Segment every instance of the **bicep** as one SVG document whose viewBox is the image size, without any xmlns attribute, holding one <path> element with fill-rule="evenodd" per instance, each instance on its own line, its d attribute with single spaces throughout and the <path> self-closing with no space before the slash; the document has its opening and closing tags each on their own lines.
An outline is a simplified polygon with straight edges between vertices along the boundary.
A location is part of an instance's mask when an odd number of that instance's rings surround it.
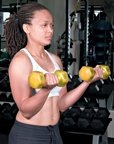
<svg viewBox="0 0 114 144">
<path fill-rule="evenodd" d="M 11 90 L 13 97 L 13 98 L 16 103 L 18 107 L 19 108 L 20 108 L 23 101 L 25 99 L 29 97 L 31 92 L 30 88 L 28 84 L 28 80 L 29 70 L 28 71 L 27 66 L 24 66 L 23 64 L 16 62 L 18 63 L 14 62 L 13 62 L 9 68 L 9 77 Z"/>
<path fill-rule="evenodd" d="M 67 92 L 67 86 L 64 86 L 60 91 L 60 100 Z"/>
</svg>

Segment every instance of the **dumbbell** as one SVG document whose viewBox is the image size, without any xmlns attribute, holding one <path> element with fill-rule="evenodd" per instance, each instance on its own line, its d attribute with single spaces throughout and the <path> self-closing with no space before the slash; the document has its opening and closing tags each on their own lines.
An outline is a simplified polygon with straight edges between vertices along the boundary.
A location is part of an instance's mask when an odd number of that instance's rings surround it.
<svg viewBox="0 0 114 144">
<path fill-rule="evenodd" d="M 68 130 L 73 130 L 76 124 L 74 120 L 73 119 L 69 117 L 65 117 L 62 122 L 63 127 Z"/>
<path fill-rule="evenodd" d="M 28 79 L 29 86 L 33 88 L 40 88 L 44 87 L 46 82 L 45 75 L 43 72 L 36 71 L 32 71 L 29 76 Z M 57 70 L 53 73 L 57 76 L 59 83 L 58 81 L 58 86 L 61 87 L 65 86 L 68 82 L 68 75 L 66 71 L 62 70 Z"/>
<path fill-rule="evenodd" d="M 102 88 L 103 87 L 105 83 L 103 79 L 99 79 L 101 80 L 98 80 L 90 84 L 86 92 L 90 94 L 95 95 L 97 94 L 98 96 L 98 92 L 101 92 Z"/>
<path fill-rule="evenodd" d="M 95 118 L 103 120 L 109 119 L 108 118 L 110 114 L 109 110 L 106 108 L 104 108 L 100 107 L 97 111 L 95 117 Z"/>
<path fill-rule="evenodd" d="M 103 121 L 99 119 L 96 119 L 96 118 L 92 120 L 90 124 L 91 131 L 94 133 L 94 132 L 97 133 L 100 131 L 103 131 L 105 127 L 105 125 Z"/>
<path fill-rule="evenodd" d="M 2 106 L 1 113 L 3 117 L 3 119 L 8 121 L 13 119 L 11 112 L 11 105 L 8 103 L 4 103 Z"/>
<path fill-rule="evenodd" d="M 82 131 L 87 131 L 89 127 L 91 121 L 89 119 L 80 117 L 79 118 L 77 122 L 77 126 L 79 130 L 80 129 Z"/>
<path fill-rule="evenodd" d="M 80 79 L 82 79 L 84 81 L 91 81 L 93 78 L 95 74 L 95 69 L 94 71 L 93 67 L 89 66 L 82 66 L 82 67 L 79 71 L 79 75 Z M 106 80 L 104 79 L 106 79 L 110 76 L 111 72 L 109 66 L 105 65 L 101 65 L 98 67 L 100 67 L 103 73 L 102 79 Z"/>
</svg>

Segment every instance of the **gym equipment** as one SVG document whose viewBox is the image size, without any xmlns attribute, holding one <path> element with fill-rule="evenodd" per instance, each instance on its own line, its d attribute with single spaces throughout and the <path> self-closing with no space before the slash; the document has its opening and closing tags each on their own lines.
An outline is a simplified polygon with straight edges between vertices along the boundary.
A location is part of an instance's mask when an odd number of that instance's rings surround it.
<svg viewBox="0 0 114 144">
<path fill-rule="evenodd" d="M 100 20 L 96 21 L 93 25 L 93 29 L 96 30 L 102 30 L 100 31 L 104 30 L 107 31 L 105 30 L 110 31 L 112 30 L 112 26 L 111 23 L 107 22 L 109 21 L 103 20 Z"/>
<path fill-rule="evenodd" d="M 15 112 L 14 108 L 15 110 L 14 106 L 11 106 L 13 105 L 7 102 L 6 102 L 2 104 L 1 103 L 0 116 L 0 124 L 1 122 L 0 128 L 0 132 L 4 133 L 5 134 L 9 134 L 9 132 L 15 120 L 15 115 L 13 114 L 15 114 L 14 110 Z"/>
<path fill-rule="evenodd" d="M 65 117 L 62 123 L 64 125 L 65 129 L 69 129 L 69 130 L 73 128 L 75 126 L 75 122 L 72 118 L 68 117 Z"/>
<path fill-rule="evenodd" d="M 100 135 L 105 133 L 106 129 L 108 125 L 111 120 L 109 117 L 109 113 L 110 114 L 107 108 L 95 108 L 95 109 L 92 107 L 87 107 L 83 108 L 77 107 L 73 107 L 69 109 L 68 108 L 67 112 L 63 112 L 62 115 L 61 124 L 60 122 L 60 127 L 67 132 L 67 131 L 74 132 L 74 133 L 77 132 L 81 132 L 87 134 L 85 133 L 90 134 L 98 134 L 96 135 L 100 134 Z M 76 114 L 77 113 L 79 114 Z"/>
<path fill-rule="evenodd" d="M 75 122 L 77 121 L 82 111 L 79 107 L 73 106 L 75 107 L 72 107 L 70 111 L 71 115 L 71 116 Z"/>
<path fill-rule="evenodd" d="M 108 48 L 109 46 L 109 45 L 106 41 L 102 41 L 102 42 L 97 40 L 96 44 L 95 42 L 95 47 L 102 48 Z"/>
<path fill-rule="evenodd" d="M 4 103 L 2 106 L 1 113 L 4 119 L 7 120 L 12 120 L 13 118 L 11 114 L 11 105 L 8 103 Z"/>
<path fill-rule="evenodd" d="M 101 88 L 102 95 L 108 95 L 109 96 L 110 95 L 113 90 L 114 92 L 114 84 L 113 83 L 111 84 L 107 84 L 103 85 L 102 90 Z"/>
<path fill-rule="evenodd" d="M 2 70 L 4 71 L 0 71 L 0 86 L 1 90 L 0 88 L 1 91 L 7 91 L 5 90 L 10 91 L 11 91 L 10 87 L 8 73 L 7 75 L 6 70 Z"/>
<path fill-rule="evenodd" d="M 99 91 L 100 93 L 104 84 L 104 80 L 100 79 L 101 80 L 98 80 L 90 84 L 86 91 L 86 94 L 87 92 L 90 96 L 90 94 L 93 95 L 97 95 Z"/>
<path fill-rule="evenodd" d="M 88 106 L 88 102 L 86 98 L 87 97 L 81 97 L 74 105 L 78 107 L 87 107 Z"/>
<path fill-rule="evenodd" d="M 64 112 L 61 114 L 61 118 L 62 120 L 66 117 L 73 118 L 74 120 L 79 117 L 82 111 L 79 107 L 75 106 L 73 106 L 73 107 L 68 109 Z"/>
<path fill-rule="evenodd" d="M 84 81 L 91 81 L 93 78 L 95 74 L 95 72 L 93 68 L 89 66 L 82 66 L 82 67 L 79 71 L 79 77 Z M 100 67 L 102 70 L 103 74 L 102 79 L 106 79 L 110 76 L 111 72 L 109 66 L 104 65 L 100 65 Z"/>
<path fill-rule="evenodd" d="M 99 108 L 96 112 L 95 116 L 94 114 L 94 119 L 92 120 L 90 125 L 91 129 L 94 133 L 99 132 L 100 133 L 104 133 L 102 132 L 106 130 L 106 128 L 107 124 L 108 125 L 111 120 L 112 119 L 108 118 L 110 113 L 109 112 L 106 108 Z"/>
<path fill-rule="evenodd" d="M 36 71 L 32 71 L 28 78 L 28 80 L 30 87 L 35 88 L 41 88 L 45 86 L 46 81 L 45 76 L 42 72 Z M 68 77 L 67 72 L 66 72 L 63 70 L 57 70 L 53 73 L 57 76 L 59 83 L 58 81 L 58 86 L 62 87 L 66 85 L 68 82 Z"/>
<path fill-rule="evenodd" d="M 95 74 L 95 72 L 93 68 L 89 66 L 82 66 L 82 67 L 79 71 L 79 77 L 84 81 L 91 81 L 93 78 Z"/>
<path fill-rule="evenodd" d="M 100 134 L 103 130 L 104 132 L 106 128 L 105 124 L 106 126 L 109 122 L 108 121 L 110 120 L 107 120 L 107 123 L 102 121 L 103 120 L 97 119 L 93 119 L 90 125 L 93 132 L 97 134 L 96 132 L 100 132 Z"/>
<path fill-rule="evenodd" d="M 107 79 L 111 74 L 111 72 L 109 66 L 104 65 L 100 65 L 101 70 L 102 68 L 103 74 L 103 79 Z"/>
<path fill-rule="evenodd" d="M 73 77 L 72 75 L 71 81 L 68 82 L 67 87 L 68 92 L 69 91 L 75 88 L 79 85 L 80 85 L 82 81 L 79 77 L 78 75 L 74 75 Z"/>
<path fill-rule="evenodd" d="M 68 76 L 67 72 L 62 70 L 56 70 L 54 73 L 57 77 L 59 81 L 58 86 L 62 87 L 66 85 L 67 84 L 69 79 Z"/>
<path fill-rule="evenodd" d="M 32 71 L 29 76 L 28 79 L 28 80 L 30 87 L 35 88 L 42 88 L 45 84 L 46 83 L 44 74 L 42 72 L 36 71 Z"/>
<path fill-rule="evenodd" d="M 0 67 L 4 67 L 7 68 L 9 66 L 10 62 L 10 57 L 8 53 L 6 52 L 2 52 L 0 49 Z"/>
<path fill-rule="evenodd" d="M 89 119 L 79 117 L 79 119 L 77 123 L 77 125 L 79 129 L 85 131 L 83 130 L 88 129 L 90 121 Z"/>
<path fill-rule="evenodd" d="M 88 103 L 89 107 L 96 108 L 100 107 L 99 106 L 99 102 L 95 97 L 94 99 L 94 95 L 90 97 L 93 97 L 88 99 Z"/>
<path fill-rule="evenodd" d="M 81 118 L 85 118 L 91 120 L 92 120 L 95 114 L 95 110 L 91 107 L 85 107 L 83 111 L 82 109 L 82 113 L 80 115 Z"/>
<path fill-rule="evenodd" d="M 6 93 L 0 93 L 0 101 L 7 101 L 7 97 Z"/>
<path fill-rule="evenodd" d="M 7 101 L 11 102 L 15 102 L 14 101 L 12 94 L 13 93 L 10 93 L 7 98 Z"/>
<path fill-rule="evenodd" d="M 61 125 L 64 129 L 68 130 L 70 130 L 74 129 L 75 131 L 76 125 L 76 124 L 81 113 L 82 112 L 80 108 L 78 107 L 73 107 L 67 110 L 61 114 L 61 124 L 60 127 Z"/>
<path fill-rule="evenodd" d="M 95 118 L 104 120 L 108 118 L 110 114 L 108 110 L 105 108 L 99 108 L 96 113 L 95 116 Z"/>
</svg>

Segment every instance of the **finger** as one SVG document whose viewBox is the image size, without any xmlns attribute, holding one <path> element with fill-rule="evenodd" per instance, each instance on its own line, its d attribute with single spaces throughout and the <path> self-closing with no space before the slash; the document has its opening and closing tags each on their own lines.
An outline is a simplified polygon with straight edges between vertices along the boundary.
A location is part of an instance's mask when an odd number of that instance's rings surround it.
<svg viewBox="0 0 114 144">
<path fill-rule="evenodd" d="M 57 85 L 58 84 L 58 80 L 56 76 L 54 74 L 50 73 L 46 74 L 46 81 L 47 85 Z"/>
</svg>

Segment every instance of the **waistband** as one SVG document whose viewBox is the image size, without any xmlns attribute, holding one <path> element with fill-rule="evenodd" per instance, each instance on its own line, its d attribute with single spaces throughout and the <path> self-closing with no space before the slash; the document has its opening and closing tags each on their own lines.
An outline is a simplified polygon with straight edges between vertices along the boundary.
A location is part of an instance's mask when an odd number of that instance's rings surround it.
<svg viewBox="0 0 114 144">
<path fill-rule="evenodd" d="M 46 126 L 36 125 L 29 124 L 20 122 L 17 120 L 15 120 L 15 124 L 18 126 L 28 128 L 33 128 L 37 129 L 41 128 L 45 129 L 49 128 L 50 130 L 56 127 L 58 127 L 58 123 L 55 125 L 50 125 Z"/>
<path fill-rule="evenodd" d="M 16 120 L 14 124 L 17 129 L 21 129 L 20 128 L 24 131 L 22 133 L 29 131 L 34 131 L 36 134 L 39 130 L 41 135 L 42 134 L 46 136 L 47 138 L 49 136 L 51 139 L 51 144 L 55 144 L 55 141 L 58 141 L 59 144 L 61 142 L 59 142 L 61 138 L 60 136 L 59 129 L 59 125 L 58 124 L 54 125 L 43 126 L 37 125 L 28 124 L 20 122 Z"/>
</svg>

